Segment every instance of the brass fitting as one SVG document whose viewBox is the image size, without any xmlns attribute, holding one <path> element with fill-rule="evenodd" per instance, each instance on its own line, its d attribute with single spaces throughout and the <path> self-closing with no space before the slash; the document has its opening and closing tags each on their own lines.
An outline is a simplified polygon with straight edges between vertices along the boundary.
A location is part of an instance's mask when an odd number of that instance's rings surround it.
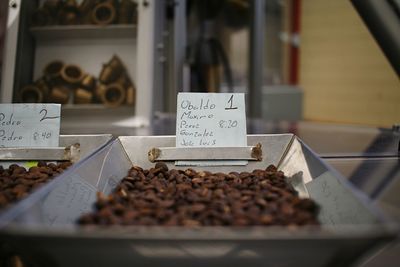
<svg viewBox="0 0 400 267">
<path fill-rule="evenodd" d="M 79 24 L 80 20 L 80 19 L 77 13 L 75 12 L 62 12 L 61 19 L 61 24 L 64 25 L 75 25 Z"/>
<path fill-rule="evenodd" d="M 66 25 L 74 25 L 79 24 L 80 17 L 79 16 L 79 11 L 78 6 L 76 0 L 67 0 L 64 4 L 61 12 L 60 13 L 61 20 L 61 24 Z"/>
<path fill-rule="evenodd" d="M 107 2 L 96 5 L 92 13 L 92 20 L 94 24 L 101 25 L 107 25 L 111 24 L 115 21 L 116 17 L 116 10 L 112 3 L 108 2 Z"/>
<path fill-rule="evenodd" d="M 130 80 L 125 72 L 123 73 L 117 78 L 115 82 L 121 84 L 124 88 L 128 88 L 131 84 Z"/>
<path fill-rule="evenodd" d="M 131 105 L 132 105 L 135 103 L 136 93 L 136 89 L 134 85 L 129 77 L 126 72 L 123 72 L 118 78 L 115 83 L 117 83 L 119 84 L 126 89 L 126 104 Z"/>
<path fill-rule="evenodd" d="M 70 94 L 70 89 L 69 89 L 66 87 L 60 86 L 56 86 L 58 87 L 53 87 L 50 93 L 49 99 L 51 102 L 63 104 L 67 104 L 69 100 Z"/>
<path fill-rule="evenodd" d="M 54 60 L 56 61 L 49 62 L 45 67 L 43 71 L 43 74 L 46 80 L 53 84 L 58 84 L 61 80 L 61 72 L 64 66 L 64 62 L 63 62 L 59 60 Z"/>
<path fill-rule="evenodd" d="M 96 5 L 98 1 L 96 0 L 83 0 L 79 6 L 78 8 L 81 14 L 83 14 L 87 13 L 91 10 L 92 10 L 95 5 Z"/>
<path fill-rule="evenodd" d="M 21 89 L 19 93 L 21 102 L 28 103 L 42 103 L 46 102 L 50 91 L 49 87 L 44 78 L 42 77 L 32 84 L 26 86 Z"/>
<path fill-rule="evenodd" d="M 89 104 L 92 102 L 93 94 L 93 93 L 89 91 L 82 88 L 78 88 L 75 90 L 74 97 L 74 103 L 77 104 Z"/>
<path fill-rule="evenodd" d="M 129 24 L 134 23 L 134 16 L 137 11 L 137 4 L 133 2 L 130 0 L 122 0 L 119 7 L 118 12 L 119 12 L 118 21 L 119 24 Z"/>
<path fill-rule="evenodd" d="M 63 10 L 69 12 L 78 12 L 78 5 L 76 1 L 77 0 L 66 0 L 63 6 Z"/>
<path fill-rule="evenodd" d="M 114 54 L 112 58 L 111 59 L 108 64 L 113 68 L 118 69 L 120 71 L 122 71 L 124 68 L 124 66 L 121 60 L 118 56 Z"/>
<path fill-rule="evenodd" d="M 95 97 L 98 102 L 102 102 L 102 97 L 101 97 L 104 93 L 106 89 L 106 85 L 102 84 L 98 84 L 96 87 L 95 92 Z"/>
<path fill-rule="evenodd" d="M 81 4 L 79 6 L 79 8 L 78 8 L 81 15 L 81 23 L 84 24 L 91 24 L 92 22 L 91 15 L 92 17 L 92 11 L 94 8 L 97 3 L 98 5 L 98 0 L 83 0 Z"/>
<path fill-rule="evenodd" d="M 71 85 L 78 85 L 81 81 L 83 78 L 84 74 L 82 70 L 79 66 L 71 64 L 67 64 L 65 65 L 64 65 L 61 71 L 61 78 L 67 83 Z"/>
<path fill-rule="evenodd" d="M 126 104 L 130 105 L 134 105 L 136 100 L 136 90 L 134 86 L 133 85 L 129 87 L 128 87 L 126 91 Z"/>
<path fill-rule="evenodd" d="M 118 75 L 117 71 L 110 66 L 106 64 L 104 64 L 100 74 L 99 77 L 99 81 L 103 83 L 108 84 L 113 82 L 117 79 L 119 75 Z"/>
<path fill-rule="evenodd" d="M 107 85 L 103 91 L 101 91 L 100 98 L 102 103 L 107 106 L 112 107 L 120 106 L 120 105 L 124 103 L 126 95 L 125 89 L 119 84 L 115 83 L 112 83 L 114 84 Z"/>
<path fill-rule="evenodd" d="M 100 74 L 99 77 L 99 81 L 105 84 L 108 84 L 116 81 L 121 74 L 122 74 L 125 69 L 125 68 L 122 63 L 118 56 L 114 55 L 110 61 L 106 64 L 104 64 Z"/>
<path fill-rule="evenodd" d="M 42 77 L 35 82 L 35 86 L 42 92 L 43 96 L 43 101 L 41 102 L 46 102 L 48 98 L 50 92 L 50 88 L 46 81 L 45 81 L 44 77 Z"/>
<path fill-rule="evenodd" d="M 23 87 L 20 92 L 20 98 L 23 103 L 43 103 L 44 101 L 44 96 L 42 91 L 35 85 L 28 85 L 24 87 Z"/>
<path fill-rule="evenodd" d="M 94 76 L 89 74 L 86 74 L 83 78 L 81 84 L 82 87 L 88 90 L 93 91 L 96 85 L 96 80 Z"/>
</svg>

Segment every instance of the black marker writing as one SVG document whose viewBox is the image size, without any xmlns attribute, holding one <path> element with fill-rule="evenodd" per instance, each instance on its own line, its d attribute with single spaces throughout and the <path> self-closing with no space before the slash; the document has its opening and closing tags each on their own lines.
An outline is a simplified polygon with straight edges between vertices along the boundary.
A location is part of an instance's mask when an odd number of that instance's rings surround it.
<svg viewBox="0 0 400 267">
<path fill-rule="evenodd" d="M 38 113 L 43 115 L 43 116 L 40 120 L 40 122 L 46 119 L 56 119 L 60 117 L 61 116 L 47 116 L 48 111 L 46 110 L 48 109 L 43 109 Z"/>
<path fill-rule="evenodd" d="M 227 109 L 226 107 L 225 110 L 231 110 L 238 109 L 238 107 L 233 107 L 233 96 L 235 95 L 231 95 L 230 100 L 229 98 L 228 103 L 230 103 L 230 105 Z"/>
</svg>

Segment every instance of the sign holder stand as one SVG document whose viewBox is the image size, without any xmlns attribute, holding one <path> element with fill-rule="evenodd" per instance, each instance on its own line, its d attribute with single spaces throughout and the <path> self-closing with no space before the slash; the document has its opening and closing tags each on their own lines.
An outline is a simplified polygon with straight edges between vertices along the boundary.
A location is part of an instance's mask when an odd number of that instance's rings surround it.
<svg viewBox="0 0 400 267">
<path fill-rule="evenodd" d="M 236 147 L 169 147 L 153 148 L 149 150 L 148 154 L 148 158 L 150 162 L 162 161 L 191 160 L 204 160 L 208 161 L 213 160 L 245 160 L 262 161 L 262 151 L 261 144 L 259 143 L 254 146 Z"/>
<path fill-rule="evenodd" d="M 69 161 L 73 163 L 78 161 L 80 158 L 80 144 L 77 143 L 66 147 L 38 147 L 34 148 L 22 147 L 0 148 L 0 161 L 25 161 L 36 160 L 34 161 L 43 160 Z"/>
</svg>

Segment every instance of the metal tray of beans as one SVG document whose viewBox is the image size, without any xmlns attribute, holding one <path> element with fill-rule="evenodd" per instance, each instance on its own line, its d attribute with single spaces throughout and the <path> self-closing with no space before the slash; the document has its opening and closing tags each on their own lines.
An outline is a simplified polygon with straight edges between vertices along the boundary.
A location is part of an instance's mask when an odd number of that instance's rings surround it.
<svg viewBox="0 0 400 267">
<path fill-rule="evenodd" d="M 347 266 L 355 264 L 373 249 L 385 244 L 395 237 L 397 229 L 380 214 L 369 202 L 368 198 L 354 188 L 335 171 L 328 166 L 299 139 L 293 134 L 274 135 L 248 135 L 248 147 L 222 148 L 175 148 L 175 136 L 138 136 L 120 137 L 107 145 L 86 160 L 72 167 L 63 174 L 63 179 L 55 179 L 45 189 L 31 195 L 26 203 L 17 205 L 8 216 L 8 221 L 0 231 L 0 240 L 3 254 L 12 256 L 14 261 L 31 266 L 263 266 Z M 219 166 L 177 166 L 177 161 L 205 161 L 222 162 Z M 229 161 L 242 161 L 242 166 L 226 165 Z M 316 220 L 307 211 L 318 215 Z M 296 205 L 302 210 L 293 210 Z"/>
<path fill-rule="evenodd" d="M 0 213 L 4 213 L 14 204 L 20 200 L 25 198 L 30 194 L 58 176 L 73 164 L 78 163 L 105 145 L 112 140 L 112 135 L 105 134 L 101 135 L 61 135 L 59 139 L 59 147 L 33 147 L 29 148 L 25 147 L 0 148 Z"/>
</svg>

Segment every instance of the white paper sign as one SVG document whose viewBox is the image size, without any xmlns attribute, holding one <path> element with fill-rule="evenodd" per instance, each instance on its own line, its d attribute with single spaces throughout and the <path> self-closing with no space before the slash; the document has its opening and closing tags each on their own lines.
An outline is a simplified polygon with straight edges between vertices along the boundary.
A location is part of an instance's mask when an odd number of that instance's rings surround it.
<svg viewBox="0 0 400 267">
<path fill-rule="evenodd" d="M 60 114 L 61 104 L 0 104 L 0 147 L 59 147 L 60 120 Z"/>
<path fill-rule="evenodd" d="M 246 125 L 245 104 L 244 93 L 179 93 L 177 103 L 176 147 L 230 147 L 247 146 Z M 181 161 L 176 163 L 178 165 L 196 165 Z M 242 161 L 236 164 L 243 165 L 247 161 Z"/>
</svg>

